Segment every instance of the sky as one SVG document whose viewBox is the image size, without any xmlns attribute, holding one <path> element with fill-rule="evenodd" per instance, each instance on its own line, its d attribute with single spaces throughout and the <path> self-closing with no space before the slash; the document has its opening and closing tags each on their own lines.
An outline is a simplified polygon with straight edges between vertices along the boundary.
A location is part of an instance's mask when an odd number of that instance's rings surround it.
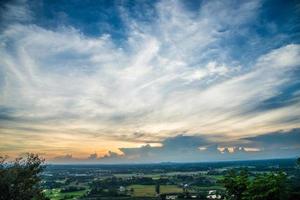
<svg viewBox="0 0 300 200">
<path fill-rule="evenodd" d="M 27 152 L 39 153 L 50 163 L 142 163 L 165 162 L 196 162 L 280 158 L 300 157 L 300 5 L 298 0 L 253 0 L 249 1 L 227 0 L 160 1 L 106 0 L 93 1 L 67 0 L 35 1 L 18 0 L 0 2 L 0 154 L 14 157 Z"/>
</svg>

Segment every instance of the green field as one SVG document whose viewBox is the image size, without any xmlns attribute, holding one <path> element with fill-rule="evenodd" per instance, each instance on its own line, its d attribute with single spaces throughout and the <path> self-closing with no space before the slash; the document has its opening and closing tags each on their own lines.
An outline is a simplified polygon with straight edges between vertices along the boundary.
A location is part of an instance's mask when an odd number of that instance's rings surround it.
<svg viewBox="0 0 300 200">
<path fill-rule="evenodd" d="M 216 185 L 214 186 L 192 186 L 192 189 L 195 191 L 202 191 L 217 190 L 224 190 L 224 187 L 222 186 Z"/>
<path fill-rule="evenodd" d="M 128 189 L 132 188 L 134 189 L 133 196 L 140 197 L 144 196 L 145 197 L 152 197 L 156 195 L 155 190 L 155 185 L 132 185 L 128 187 Z M 178 192 L 182 192 L 182 189 L 175 185 L 161 185 L 160 188 L 160 193 L 165 193 Z"/>
<path fill-rule="evenodd" d="M 52 200 L 63 200 L 61 199 L 68 200 L 75 200 L 84 195 L 87 191 L 88 190 L 84 190 L 72 192 L 66 192 L 62 193 L 61 194 L 60 189 L 56 189 L 48 190 L 48 189 L 44 191 L 47 197 L 51 199 Z"/>
<path fill-rule="evenodd" d="M 222 180 L 224 178 L 223 175 L 206 175 L 209 177 L 213 178 L 217 180 Z"/>
</svg>

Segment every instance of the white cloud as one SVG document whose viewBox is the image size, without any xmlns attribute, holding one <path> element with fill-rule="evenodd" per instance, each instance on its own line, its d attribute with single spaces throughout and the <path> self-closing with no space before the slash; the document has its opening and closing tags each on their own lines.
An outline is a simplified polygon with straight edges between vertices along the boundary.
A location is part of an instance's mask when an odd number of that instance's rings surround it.
<svg viewBox="0 0 300 200">
<path fill-rule="evenodd" d="M 97 38 L 87 36 L 72 27 L 61 27 L 56 30 L 50 30 L 36 25 L 13 23 L 0 35 L 1 75 L 0 107 L 11 108 L 10 116 L 19 120 L 4 122 L 6 126 L 36 127 L 40 132 L 51 127 L 51 132 L 56 133 L 79 134 L 83 129 L 88 134 L 106 139 L 110 137 L 119 139 L 126 134 L 126 140 L 134 140 L 133 132 L 142 131 L 147 139 L 164 138 L 183 131 L 189 134 L 201 133 L 214 134 L 227 134 L 232 137 L 239 137 L 253 133 L 258 134 L 279 129 L 299 127 L 299 120 L 288 121 L 280 123 L 282 118 L 293 117 L 299 119 L 299 104 L 287 105 L 276 109 L 253 112 L 262 102 L 279 94 L 282 86 L 293 81 L 292 76 L 293 70 L 300 67 L 300 45 L 293 44 L 272 50 L 255 61 L 253 66 L 247 67 L 235 60 L 230 60 L 225 49 L 219 43 L 228 33 L 219 31 L 225 29 L 234 32 L 244 23 L 254 18 L 260 3 L 255 2 L 243 3 L 238 8 L 228 3 L 208 1 L 196 14 L 186 10 L 177 2 L 162 2 L 157 5 L 158 17 L 152 24 L 142 23 L 127 16 L 126 22 L 129 30 L 126 45 L 121 47 L 107 34 Z M 19 133 L 30 134 L 30 130 Z"/>
</svg>

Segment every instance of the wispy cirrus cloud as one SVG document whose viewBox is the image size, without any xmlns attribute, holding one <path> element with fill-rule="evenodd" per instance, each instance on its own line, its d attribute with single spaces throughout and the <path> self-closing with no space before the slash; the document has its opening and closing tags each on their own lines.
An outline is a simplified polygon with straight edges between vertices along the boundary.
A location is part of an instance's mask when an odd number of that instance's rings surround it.
<svg viewBox="0 0 300 200">
<path fill-rule="evenodd" d="M 131 12 L 125 4 L 118 4 L 115 9 L 122 21 L 122 38 L 117 39 L 108 32 L 97 36 L 91 36 L 71 24 L 60 24 L 55 29 L 35 23 L 34 14 L 26 2 L 22 4 L 6 4 L 2 20 L 6 24 L 0 36 L 0 67 L 0 113 L 1 135 L 7 141 L 1 143 L 4 152 L 19 152 L 20 147 L 16 142 L 17 138 L 30 138 L 28 142 L 24 142 L 24 150 L 39 149 L 53 155 L 51 151 L 57 147 L 55 154 L 63 153 L 80 155 L 95 151 L 103 154 L 110 150 L 118 151 L 120 147 L 134 147 L 149 143 L 157 144 L 181 133 L 192 136 L 202 135 L 217 141 L 228 141 L 269 132 L 299 127 L 299 87 L 288 87 L 299 82 L 300 45 L 293 41 L 264 45 L 257 43 L 269 40 L 249 27 L 261 25 L 257 21 L 263 8 L 262 2 L 258 1 L 243 2 L 236 4 L 231 1 L 204 1 L 196 10 L 191 10 L 178 0 L 168 2 L 158 2 L 152 5 L 145 4 L 146 11 L 144 15 L 139 12 Z M 243 45 L 236 41 L 246 41 L 249 51 L 236 53 Z M 275 99 L 286 92 L 289 88 L 289 95 L 279 101 Z M 258 48 L 260 54 L 253 53 L 253 48 Z M 92 148 L 80 147 L 81 142 Z M 51 145 L 46 142 L 51 135 Z M 16 12 L 15 5 L 20 11 Z"/>
</svg>

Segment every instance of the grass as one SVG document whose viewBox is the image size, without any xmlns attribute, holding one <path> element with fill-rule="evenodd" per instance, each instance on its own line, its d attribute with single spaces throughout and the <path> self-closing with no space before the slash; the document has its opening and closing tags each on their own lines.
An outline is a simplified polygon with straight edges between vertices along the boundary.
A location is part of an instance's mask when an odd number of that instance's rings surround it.
<svg viewBox="0 0 300 200">
<path fill-rule="evenodd" d="M 134 189 L 133 196 L 138 197 L 154 197 L 156 195 L 155 190 L 155 185 L 132 185 L 128 187 L 129 189 L 132 188 Z M 175 185 L 161 185 L 160 188 L 160 192 L 163 193 L 180 192 L 182 192 L 182 189 Z"/>
<path fill-rule="evenodd" d="M 225 177 L 222 175 L 209 175 L 207 176 L 215 179 L 217 180 L 221 180 Z"/>
<path fill-rule="evenodd" d="M 224 190 L 224 187 L 222 186 L 216 185 L 214 186 L 192 186 L 192 189 L 196 191 L 202 191 L 217 190 Z"/>
<path fill-rule="evenodd" d="M 46 196 L 52 200 L 62 200 L 60 199 L 69 200 L 75 200 L 84 195 L 87 191 L 88 190 L 84 190 L 72 192 L 63 192 L 65 193 L 60 192 L 60 189 L 48 189 L 44 191 Z"/>
<path fill-rule="evenodd" d="M 161 193 L 168 193 L 177 192 L 181 192 L 183 191 L 181 187 L 180 189 L 177 185 L 161 185 L 160 188 Z"/>
</svg>

